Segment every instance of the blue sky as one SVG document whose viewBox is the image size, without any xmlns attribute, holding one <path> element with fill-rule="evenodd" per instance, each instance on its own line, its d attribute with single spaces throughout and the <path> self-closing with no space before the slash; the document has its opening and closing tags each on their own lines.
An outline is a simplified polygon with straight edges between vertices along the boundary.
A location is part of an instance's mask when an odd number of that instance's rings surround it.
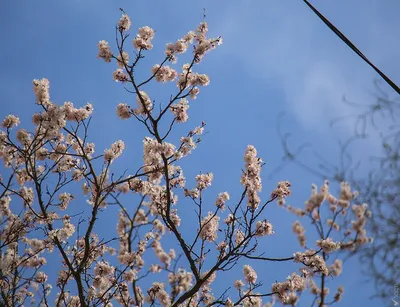
<svg viewBox="0 0 400 307">
<path fill-rule="evenodd" d="M 156 30 L 155 47 L 143 63 L 143 73 L 162 57 L 165 43 L 175 40 L 196 26 L 202 20 L 204 7 L 211 36 L 223 36 L 224 44 L 207 56 L 197 70 L 209 74 L 212 82 L 191 105 L 189 111 L 190 123 L 177 130 L 183 132 L 205 120 L 208 132 L 199 148 L 183 164 L 187 178 L 191 178 L 200 171 L 213 171 L 216 179 L 209 193 L 210 201 L 220 192 L 227 190 L 234 195 L 238 189 L 244 149 L 249 144 L 255 145 L 260 155 L 267 163 L 264 169 L 263 183 L 264 197 L 275 187 L 276 181 L 284 179 L 292 181 L 294 194 L 290 201 L 294 205 L 301 206 L 308 196 L 311 183 L 321 184 L 321 180 L 291 165 L 269 179 L 268 175 L 280 163 L 282 151 L 276 129 L 278 114 L 285 112 L 282 124 L 284 130 L 294 134 L 294 144 L 309 141 L 327 159 L 336 163 L 338 151 L 337 140 L 348 138 L 354 130 L 350 121 L 330 129 L 329 120 L 353 112 L 342 101 L 343 94 L 354 102 L 365 103 L 372 102 L 375 94 L 373 82 L 378 76 L 330 31 L 301 1 L 154 1 L 96 1 L 92 0 L 48 1 L 3 1 L 0 5 L 0 35 L 2 42 L 0 61 L 0 115 L 18 114 L 24 126 L 30 125 L 30 116 L 36 109 L 32 87 L 32 78 L 49 78 L 51 100 L 59 104 L 71 100 L 77 107 L 91 101 L 95 110 L 90 137 L 100 152 L 116 140 L 123 139 L 127 146 L 120 163 L 114 167 L 123 171 L 127 164 L 135 165 L 142 156 L 141 140 L 145 134 L 142 127 L 132 121 L 122 122 L 115 117 L 115 108 L 118 103 L 133 100 L 111 77 L 114 66 L 96 59 L 98 40 L 106 39 L 113 46 L 115 31 L 114 25 L 120 16 L 119 7 L 123 7 L 131 17 L 134 29 L 147 24 Z M 398 17 L 400 3 L 394 0 L 339 0 L 312 2 L 379 67 L 396 83 L 400 83 L 400 69 L 398 35 L 400 24 Z M 339 279 L 346 286 L 342 306 L 376 306 L 377 302 L 368 299 L 373 290 L 372 284 L 363 284 L 359 263 L 353 260 L 345 264 L 345 273 Z M 295 245 L 290 233 L 291 217 L 281 210 L 272 208 L 267 218 L 275 225 L 277 234 L 270 244 L 285 256 L 293 252 L 293 246 L 281 243 L 283 238 Z M 375 136 L 355 149 L 360 156 L 378 151 L 379 139 Z M 277 279 L 284 279 L 291 271 L 274 265 L 267 271 Z M 316 162 L 310 151 L 301 157 L 311 165 Z M 149 87 L 150 97 L 162 99 L 162 91 L 152 93 Z M 186 210 L 185 220 L 190 221 L 190 210 Z M 395 94 L 387 89 L 392 98 Z"/>
</svg>

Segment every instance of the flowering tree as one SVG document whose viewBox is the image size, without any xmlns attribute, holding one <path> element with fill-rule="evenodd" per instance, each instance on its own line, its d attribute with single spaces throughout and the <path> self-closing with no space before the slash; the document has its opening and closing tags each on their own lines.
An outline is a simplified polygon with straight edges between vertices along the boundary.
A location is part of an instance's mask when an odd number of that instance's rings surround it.
<svg viewBox="0 0 400 307">
<path fill-rule="evenodd" d="M 345 120 L 351 120 L 354 127 L 354 133 L 351 137 L 340 144 L 340 153 L 338 162 L 327 165 L 323 159 L 317 162 L 324 167 L 306 164 L 298 157 L 304 146 L 300 146 L 298 150 L 292 150 L 287 138 L 282 134 L 280 135 L 285 153 L 284 162 L 292 162 L 314 175 L 323 178 L 328 178 L 333 182 L 347 181 L 359 192 L 358 200 L 368 203 L 372 216 L 367 226 L 367 230 L 374 238 L 373 243 L 353 251 L 349 254 L 358 256 L 364 267 L 364 272 L 375 285 L 376 291 L 372 296 L 382 298 L 384 303 L 391 306 L 397 298 L 400 276 L 400 266 L 397 256 L 400 252 L 400 209 L 399 204 L 400 188 L 400 128 L 395 124 L 398 120 L 400 105 L 397 99 L 393 99 L 382 89 L 380 84 L 376 81 L 375 85 L 378 98 L 371 103 L 354 103 L 344 98 L 343 102 L 356 110 L 355 115 L 349 115 L 336 118 L 331 121 L 333 125 Z M 359 146 L 365 144 L 367 138 L 380 135 L 380 146 L 376 154 L 365 153 L 360 157 L 354 149 L 359 150 Z M 317 157 L 323 157 L 318 152 Z"/>
<path fill-rule="evenodd" d="M 203 196 L 213 180 L 213 173 L 201 173 L 195 177 L 195 185 L 188 188 L 180 163 L 197 147 L 205 127 L 205 122 L 191 130 L 175 144 L 168 142 L 175 126 L 188 120 L 189 99 L 197 99 L 201 87 L 209 85 L 209 76 L 193 71 L 206 54 L 222 43 L 222 38 L 207 38 L 207 23 L 203 22 L 174 43 L 167 44 L 163 60 L 152 67 L 148 77 L 138 76 L 135 69 L 153 45 L 154 29 L 141 27 L 132 42 L 134 51 L 128 53 L 127 46 L 131 21 L 124 12 L 116 27 L 117 45 L 114 53 L 107 41 L 100 41 L 98 57 L 106 62 L 115 61 L 118 67 L 113 73 L 114 80 L 123 84 L 136 100 L 136 108 L 124 103 L 117 105 L 117 116 L 123 120 L 138 120 L 149 135 L 143 141 L 143 161 L 138 169 L 130 170 L 133 175 L 115 174 L 112 164 L 123 152 L 125 145 L 122 140 L 117 141 L 102 153 L 97 153 L 88 135 L 93 108 L 91 103 L 77 109 L 70 101 L 61 106 L 50 101 L 48 79 L 34 80 L 33 85 L 39 112 L 33 115 L 34 131 L 14 130 L 20 123 L 18 116 L 8 114 L 3 121 L 0 137 L 0 156 L 5 166 L 1 179 L 0 212 L 0 283 L 1 304 L 5 306 L 21 306 L 30 301 L 35 305 L 54 306 L 141 306 L 145 305 L 180 306 L 218 305 L 235 306 L 261 306 L 264 299 L 269 307 L 275 303 L 294 306 L 303 292 L 308 288 L 314 298 L 313 305 L 324 306 L 339 301 L 344 291 L 341 286 L 329 296 L 328 277 L 341 274 L 340 251 L 353 250 L 369 241 L 364 227 L 370 214 L 366 205 L 357 203 L 357 194 L 344 182 L 337 198 L 330 193 L 328 181 L 318 189 L 315 185 L 303 209 L 286 205 L 285 198 L 291 195 L 289 182 L 283 181 L 267 196 L 263 195 L 260 174 L 263 164 L 254 147 L 250 145 L 245 149 L 244 158 L 245 165 L 240 180 L 243 190 L 239 199 L 231 199 L 228 192 L 220 192 L 211 208 L 204 203 Z M 315 229 L 319 240 L 307 242 L 303 225 L 297 220 L 292 227 L 300 246 L 293 249 L 293 255 L 283 258 L 269 258 L 258 250 L 258 242 L 274 234 L 273 223 L 265 219 L 267 208 L 275 203 L 302 218 L 308 219 Z M 281 282 L 261 281 L 251 264 L 270 261 L 297 263 L 298 269 Z M 107 211 L 110 204 L 120 207 L 115 233 L 108 238 L 96 236 L 95 227 L 101 212 Z M 156 103 L 144 89 L 149 82 L 176 83 L 177 88 L 164 105 Z M 190 232 L 180 230 L 179 203 L 191 203 L 196 217 Z M 227 286 L 219 282 L 218 275 L 237 267 L 241 260 L 247 261 L 237 279 Z M 180 55 L 186 52 L 190 45 L 194 48 L 191 62 L 182 65 L 180 72 L 173 68 Z M 90 209 L 87 213 L 75 214 L 74 203 L 86 199 Z M 49 281 L 55 267 L 46 263 L 50 258 L 58 262 L 57 280 L 54 284 Z M 162 247 L 166 238 L 173 238 L 175 248 L 167 251 Z M 125 205 L 127 198 L 138 199 L 137 205 Z M 339 228 L 339 220 L 347 225 Z"/>
</svg>

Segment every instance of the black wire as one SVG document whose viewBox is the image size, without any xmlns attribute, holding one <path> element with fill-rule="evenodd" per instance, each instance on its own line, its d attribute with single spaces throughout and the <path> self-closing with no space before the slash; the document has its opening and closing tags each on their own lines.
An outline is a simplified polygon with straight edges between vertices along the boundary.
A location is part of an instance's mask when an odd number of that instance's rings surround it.
<svg viewBox="0 0 400 307">
<path fill-rule="evenodd" d="M 368 59 L 346 36 L 339 30 L 326 18 L 315 8 L 306 0 L 303 0 L 310 9 L 329 27 L 341 40 L 345 43 L 360 57 L 376 71 L 400 96 L 400 88 L 389 78 L 370 61 Z"/>
</svg>

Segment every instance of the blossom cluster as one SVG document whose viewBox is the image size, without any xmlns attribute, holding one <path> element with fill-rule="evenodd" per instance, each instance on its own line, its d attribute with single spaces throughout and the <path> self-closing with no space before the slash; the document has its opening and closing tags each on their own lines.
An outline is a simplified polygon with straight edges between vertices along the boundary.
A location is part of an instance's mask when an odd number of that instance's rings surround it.
<svg viewBox="0 0 400 307">
<path fill-rule="evenodd" d="M 189 105 L 187 99 L 183 98 L 181 99 L 180 99 L 178 103 L 171 105 L 170 109 L 171 111 L 174 115 L 178 123 L 179 122 L 185 122 L 187 121 L 189 117 L 188 118 L 187 110 L 189 109 Z"/>
<path fill-rule="evenodd" d="M 202 22 L 196 29 L 195 31 L 191 31 L 186 34 L 182 38 L 178 40 L 174 43 L 168 43 L 166 47 L 165 53 L 173 62 L 176 61 L 176 55 L 184 53 L 188 49 L 188 45 L 195 42 L 194 49 L 194 56 L 196 61 L 200 62 L 205 55 L 205 54 L 219 45 L 222 44 L 222 37 L 208 39 L 207 36 L 208 29 L 208 25 L 206 22 Z"/>
<path fill-rule="evenodd" d="M 165 83 L 166 82 L 175 80 L 177 77 L 177 73 L 174 69 L 167 65 L 165 66 L 161 66 L 158 64 L 157 64 L 152 67 L 152 72 L 155 76 L 156 80 L 159 82 Z"/>
<path fill-rule="evenodd" d="M 205 217 L 201 223 L 201 227 L 199 233 L 201 238 L 204 240 L 212 242 L 216 240 L 218 236 L 218 232 L 219 220 L 221 218 L 212 212 L 209 212 L 207 216 Z"/>
<path fill-rule="evenodd" d="M 138 50 L 144 49 L 145 50 L 150 50 L 154 47 L 153 46 L 151 42 L 154 37 L 155 31 L 151 28 L 147 26 L 146 26 L 139 28 L 138 33 L 136 37 L 133 41 L 133 43 L 134 47 Z"/>
<path fill-rule="evenodd" d="M 253 209 L 256 209 L 260 203 L 261 200 L 258 194 L 262 188 L 261 178 L 260 176 L 262 159 L 257 158 L 257 151 L 254 146 L 250 145 L 246 149 L 244 157 L 246 170 L 242 173 L 241 182 L 246 188 L 246 193 L 248 201 L 248 206 Z"/>
<path fill-rule="evenodd" d="M 124 141 L 120 140 L 111 145 L 110 149 L 106 149 L 104 153 L 104 159 L 105 161 L 110 163 L 120 156 L 122 153 L 125 147 Z"/>
<path fill-rule="evenodd" d="M 300 276 L 295 273 L 291 274 L 293 275 L 288 276 L 286 281 L 274 283 L 272 286 L 272 291 L 277 294 L 278 299 L 282 304 L 286 305 L 290 305 L 295 306 L 299 298 L 298 293 L 303 292 L 306 288 L 307 283 L 305 278 Z"/>
<path fill-rule="evenodd" d="M 123 14 L 119 20 L 118 25 L 118 29 L 121 31 L 127 31 L 129 30 L 131 26 L 131 22 L 130 18 L 127 14 Z"/>
<path fill-rule="evenodd" d="M 293 232 L 297 234 L 298 239 L 300 246 L 305 247 L 306 243 L 305 230 L 304 228 L 299 221 L 295 221 L 297 222 L 294 222 L 292 228 L 293 228 Z"/>
<path fill-rule="evenodd" d="M 111 62 L 113 54 L 109 45 L 107 41 L 103 40 L 101 40 L 98 44 L 99 53 L 98 54 L 98 58 L 100 58 L 104 60 L 106 62 Z"/>
</svg>

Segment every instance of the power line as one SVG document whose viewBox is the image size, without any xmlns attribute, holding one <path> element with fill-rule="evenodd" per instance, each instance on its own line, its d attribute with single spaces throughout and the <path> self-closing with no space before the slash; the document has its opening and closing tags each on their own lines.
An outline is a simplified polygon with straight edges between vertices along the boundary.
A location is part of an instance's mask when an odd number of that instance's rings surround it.
<svg viewBox="0 0 400 307">
<path fill-rule="evenodd" d="M 360 57 L 376 71 L 389 85 L 391 87 L 400 95 L 400 88 L 388 77 L 377 67 L 350 41 L 342 32 L 338 29 L 325 17 L 313 6 L 307 0 L 303 0 L 308 7 L 335 33 L 342 41 L 346 44 Z"/>
</svg>

